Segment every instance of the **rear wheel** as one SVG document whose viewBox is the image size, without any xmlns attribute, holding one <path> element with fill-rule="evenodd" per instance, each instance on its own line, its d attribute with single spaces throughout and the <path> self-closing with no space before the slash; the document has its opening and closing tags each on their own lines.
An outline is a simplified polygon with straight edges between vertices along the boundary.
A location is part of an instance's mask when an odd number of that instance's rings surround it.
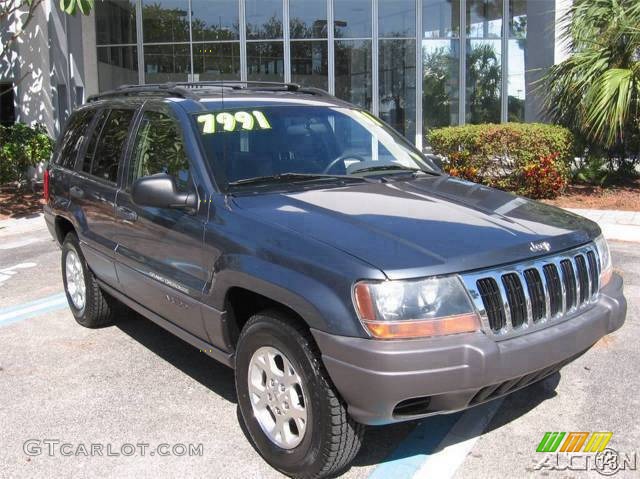
<svg viewBox="0 0 640 479">
<path fill-rule="evenodd" d="M 113 323 L 116 318 L 126 313 L 127 309 L 123 304 L 102 291 L 82 254 L 76 234 L 72 232 L 67 234 L 62 245 L 62 269 L 63 283 L 69 306 L 77 322 L 81 325 L 88 328 L 97 328 L 107 326 Z"/>
<path fill-rule="evenodd" d="M 236 386 L 240 411 L 254 445 L 263 458 L 273 467 L 290 476 L 298 478 L 320 478 L 335 474 L 345 469 L 355 457 L 361 446 L 364 428 L 348 416 L 345 405 L 333 387 L 321 362 L 319 353 L 308 331 L 290 318 L 275 311 L 269 311 L 253 316 L 244 327 L 239 340 L 236 353 Z"/>
</svg>

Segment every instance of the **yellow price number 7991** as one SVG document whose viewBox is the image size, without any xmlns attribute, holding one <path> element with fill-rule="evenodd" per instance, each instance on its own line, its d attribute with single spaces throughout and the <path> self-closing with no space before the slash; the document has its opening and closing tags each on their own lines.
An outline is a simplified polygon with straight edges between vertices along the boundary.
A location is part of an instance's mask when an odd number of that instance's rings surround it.
<svg viewBox="0 0 640 479">
<path fill-rule="evenodd" d="M 264 113 L 255 110 L 250 112 L 246 111 L 239 111 L 234 113 L 228 112 L 202 114 L 197 117 L 197 122 L 202 125 L 202 134 L 213 134 L 219 132 L 231 132 L 239 130 L 250 131 L 257 129 L 263 130 L 272 128 Z"/>
</svg>

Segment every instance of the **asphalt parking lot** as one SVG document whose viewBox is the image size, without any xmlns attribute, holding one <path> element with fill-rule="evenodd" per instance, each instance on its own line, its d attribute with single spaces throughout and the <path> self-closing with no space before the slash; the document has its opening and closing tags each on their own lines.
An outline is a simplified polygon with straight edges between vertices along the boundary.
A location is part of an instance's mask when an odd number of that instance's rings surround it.
<svg viewBox="0 0 640 479">
<path fill-rule="evenodd" d="M 112 327 L 93 331 L 78 326 L 66 306 L 60 272 L 60 252 L 39 220 L 0 229 L 0 477 L 176 477 L 269 478 L 282 477 L 262 460 L 249 444 L 238 422 L 232 371 L 158 327 L 132 314 Z M 369 429 L 361 452 L 344 477 L 404 478 L 413 477 L 602 477 L 598 472 L 575 470 L 554 471 L 536 469 L 544 455 L 535 451 L 546 431 L 612 431 L 609 446 L 632 461 L 635 453 L 640 455 L 640 374 L 640 243 L 611 243 L 615 266 L 624 274 L 629 310 L 626 324 L 621 330 L 597 343 L 590 351 L 552 377 L 503 399 L 457 415 L 427 419 L 419 422 Z M 620 471 L 615 477 L 640 477 L 629 465 L 626 471 Z"/>
</svg>

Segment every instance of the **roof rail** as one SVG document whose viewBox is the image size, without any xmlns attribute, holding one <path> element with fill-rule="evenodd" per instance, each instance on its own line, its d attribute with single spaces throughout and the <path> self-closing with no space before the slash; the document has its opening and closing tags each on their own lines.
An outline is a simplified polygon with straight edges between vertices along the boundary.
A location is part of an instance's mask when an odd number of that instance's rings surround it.
<svg viewBox="0 0 640 479">
<path fill-rule="evenodd" d="M 119 87 L 114 90 L 104 92 L 96 95 L 90 96 L 87 100 L 87 102 L 92 102 L 113 97 L 119 97 L 133 95 L 154 95 L 168 97 L 193 98 L 195 96 L 186 89 L 177 86 L 171 83 L 167 83 L 165 84 L 129 85 L 124 85 Z"/>
<path fill-rule="evenodd" d="M 212 86 L 223 87 L 227 87 L 238 90 L 241 89 L 252 89 L 271 90 L 278 91 L 282 89 L 291 92 L 297 92 L 320 96 L 332 96 L 325 90 L 314 87 L 304 87 L 296 83 L 291 83 L 267 81 L 253 81 L 231 80 L 221 80 L 217 81 L 209 81 L 195 82 L 177 83 L 180 87 L 191 88 L 204 88 Z M 268 87 L 266 88 L 258 88 L 260 87 Z"/>
<path fill-rule="evenodd" d="M 173 85 L 185 88 L 190 88 L 194 89 L 212 87 L 226 87 L 234 89 L 239 89 L 264 86 L 269 87 L 284 89 L 288 91 L 297 91 L 301 89 L 301 85 L 294 83 L 290 83 L 267 81 L 253 81 L 231 80 L 216 80 L 214 81 L 184 82 L 173 83 Z"/>
<path fill-rule="evenodd" d="M 329 93 L 318 88 L 308 87 L 302 87 L 298 84 L 294 83 L 289 83 L 262 81 L 222 80 L 218 81 L 186 82 L 175 82 L 160 84 L 130 85 L 124 85 L 113 90 L 90 96 L 87 100 L 88 103 L 108 98 L 135 95 L 172 97 L 198 99 L 193 90 L 210 88 L 240 90 L 245 89 L 275 91 L 300 92 L 320 96 L 331 96 Z"/>
</svg>

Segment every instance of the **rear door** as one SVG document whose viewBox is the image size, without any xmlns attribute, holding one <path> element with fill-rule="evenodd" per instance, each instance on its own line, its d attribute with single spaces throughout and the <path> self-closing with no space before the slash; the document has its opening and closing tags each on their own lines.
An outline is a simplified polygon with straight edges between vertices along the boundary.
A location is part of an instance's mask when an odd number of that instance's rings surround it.
<svg viewBox="0 0 640 479">
<path fill-rule="evenodd" d="M 133 202 L 130 194 L 132 184 L 139 178 L 159 173 L 168 173 L 174 177 L 179 190 L 186 192 L 196 192 L 201 183 L 201 173 L 195 168 L 187 155 L 182 130 L 170 107 L 160 102 L 146 103 L 140 118 L 135 137 L 132 142 L 126 177 L 123 181 L 123 187 L 118 195 L 116 208 L 117 224 L 117 243 L 116 266 L 122 290 L 133 299 L 159 315 L 202 339 L 206 339 L 201 316 L 200 303 L 203 290 L 209 280 L 210 272 L 203 257 L 203 244 L 204 224 L 207 218 L 208 206 L 200 201 L 198 210 L 168 209 L 140 206 Z"/>
<path fill-rule="evenodd" d="M 78 155 L 87 136 L 91 131 L 90 127 L 96 110 L 90 109 L 83 109 L 72 114 L 63 134 L 60 139 L 49 170 L 52 205 L 52 208 L 66 210 L 69 205 L 69 181 L 74 175 L 74 170 Z"/>
<path fill-rule="evenodd" d="M 80 226 L 81 242 L 86 259 L 97 277 L 113 285 L 118 284 L 113 261 L 116 244 L 114 239 L 115 229 L 115 203 L 120 175 L 124 166 L 123 159 L 136 111 L 135 107 L 119 107 L 99 110 L 93 126 L 92 134 L 78 161 L 77 172 L 70 181 L 69 196 L 74 209 L 74 214 Z"/>
</svg>

